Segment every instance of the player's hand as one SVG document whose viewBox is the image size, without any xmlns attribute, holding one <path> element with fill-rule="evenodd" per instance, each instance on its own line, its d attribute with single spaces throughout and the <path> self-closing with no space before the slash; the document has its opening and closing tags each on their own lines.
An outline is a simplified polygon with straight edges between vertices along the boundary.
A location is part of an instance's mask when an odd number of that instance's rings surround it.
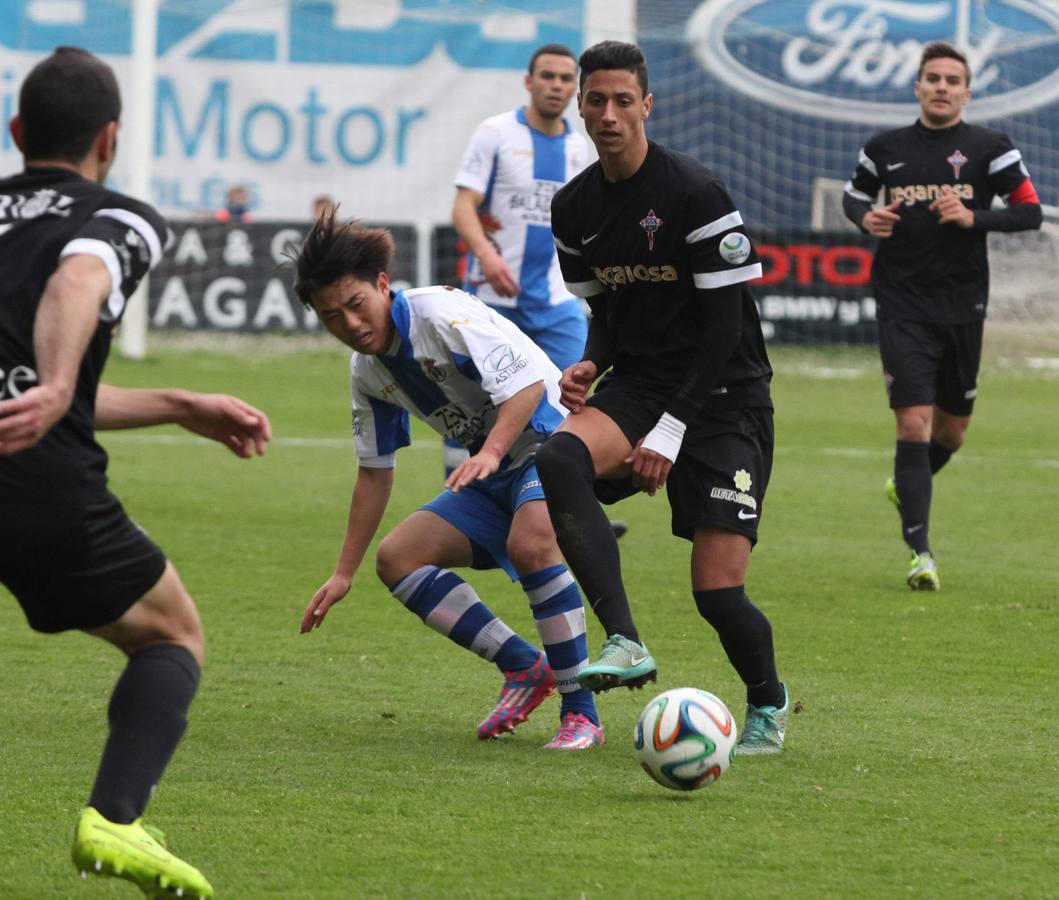
<svg viewBox="0 0 1059 900">
<path fill-rule="evenodd" d="M 56 388 L 46 385 L 40 385 L 28 389 L 18 397 L 0 401 L 0 455 L 10 455 L 36 445 L 44 436 L 67 412 L 72 398 Z"/>
<path fill-rule="evenodd" d="M 940 196 L 930 204 L 929 209 L 939 217 L 939 224 L 953 223 L 962 228 L 968 229 L 974 226 L 974 211 L 967 207 L 957 195 L 948 193 Z"/>
<path fill-rule="evenodd" d="M 186 412 L 178 419 L 178 424 L 192 432 L 222 443 L 240 458 L 251 458 L 254 454 L 263 455 L 267 444 L 272 436 L 271 425 L 266 414 L 234 396 L 192 393 L 189 398 Z"/>
<path fill-rule="evenodd" d="M 498 471 L 500 463 L 500 458 L 490 451 L 483 449 L 457 466 L 445 481 L 445 486 L 456 493 L 463 487 L 475 481 L 487 478 Z"/>
<path fill-rule="evenodd" d="M 308 605 L 301 621 L 300 633 L 305 634 L 320 626 L 329 609 L 345 597 L 349 590 L 352 578 L 335 573 L 331 576 L 324 585 L 319 588 Z"/>
<path fill-rule="evenodd" d="M 643 438 L 641 438 L 631 454 L 623 461 L 632 467 L 631 480 L 642 491 L 653 497 L 658 489 L 664 487 L 673 463 L 666 457 L 652 450 L 643 448 Z"/>
<path fill-rule="evenodd" d="M 595 362 L 584 360 L 569 367 L 563 371 L 560 379 L 561 403 L 574 414 L 578 413 L 584 405 L 588 390 L 596 379 L 597 369 Z"/>
<path fill-rule="evenodd" d="M 897 199 L 884 208 L 871 210 L 865 214 L 862 220 L 862 227 L 870 234 L 876 237 L 885 239 L 892 236 L 894 226 L 901 220 L 901 216 L 896 213 L 901 206 L 903 201 Z"/>
<path fill-rule="evenodd" d="M 507 264 L 498 252 L 493 250 L 478 258 L 484 278 L 495 291 L 502 297 L 517 297 L 520 292 L 520 286 L 513 276 Z"/>
</svg>

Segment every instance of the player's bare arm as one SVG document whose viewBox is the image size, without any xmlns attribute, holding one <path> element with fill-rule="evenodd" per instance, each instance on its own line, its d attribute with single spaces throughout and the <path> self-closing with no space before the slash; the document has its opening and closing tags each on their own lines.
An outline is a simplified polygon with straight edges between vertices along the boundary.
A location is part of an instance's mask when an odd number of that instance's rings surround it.
<svg viewBox="0 0 1059 900">
<path fill-rule="evenodd" d="M 445 485 L 454 492 L 477 480 L 486 478 L 498 471 L 502 459 L 528 424 L 545 392 L 544 381 L 538 381 L 526 387 L 498 406 L 497 419 L 478 453 L 461 463 L 446 480 Z"/>
<path fill-rule="evenodd" d="M 334 573 L 316 592 L 307 607 L 301 621 L 300 632 L 305 634 L 320 626 L 330 608 L 344 598 L 385 513 L 392 490 L 394 477 L 392 468 L 374 468 L 360 466 L 350 504 L 346 532 Z"/>
<path fill-rule="evenodd" d="M 868 211 L 862 219 L 861 224 L 862 228 L 873 236 L 884 239 L 892 236 L 895 225 L 902 220 L 898 213 L 903 201 L 897 200 L 884 207 Z"/>
<path fill-rule="evenodd" d="M 479 213 L 479 209 L 484 199 L 484 194 L 469 188 L 459 187 L 457 191 L 452 213 L 454 227 L 481 265 L 483 274 L 490 285 L 501 297 L 516 297 L 520 291 L 520 287 L 503 258 L 489 239 Z"/>
<path fill-rule="evenodd" d="M 111 292 L 111 277 L 105 264 L 94 256 L 75 254 L 65 258 L 48 281 L 37 312 L 34 324 L 34 348 L 39 385 L 27 390 L 19 397 L 0 402 L 0 454 L 11 454 L 34 446 L 67 413 L 73 398 L 82 357 L 98 325 L 101 306 Z"/>
<path fill-rule="evenodd" d="M 263 454 L 273 434 L 267 415 L 239 398 L 230 395 L 198 393 L 179 389 L 136 389 L 100 384 L 97 392 L 95 425 L 98 430 L 116 430 L 166 424 L 177 424 L 191 432 L 221 443 L 242 459 Z"/>
</svg>

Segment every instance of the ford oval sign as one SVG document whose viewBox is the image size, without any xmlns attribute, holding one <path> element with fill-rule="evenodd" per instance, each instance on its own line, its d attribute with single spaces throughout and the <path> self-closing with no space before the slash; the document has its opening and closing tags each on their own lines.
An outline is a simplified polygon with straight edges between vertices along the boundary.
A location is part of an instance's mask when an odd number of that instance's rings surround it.
<svg viewBox="0 0 1059 900">
<path fill-rule="evenodd" d="M 728 87 L 758 101 L 812 117 L 878 126 L 906 124 L 917 116 L 920 108 L 911 98 L 923 46 L 931 40 L 948 39 L 966 52 L 973 72 L 973 114 L 976 121 L 1013 116 L 1054 102 L 1059 96 L 1059 2 L 1053 0 L 771 0 L 705 0 L 688 19 L 686 37 L 704 69 Z"/>
</svg>

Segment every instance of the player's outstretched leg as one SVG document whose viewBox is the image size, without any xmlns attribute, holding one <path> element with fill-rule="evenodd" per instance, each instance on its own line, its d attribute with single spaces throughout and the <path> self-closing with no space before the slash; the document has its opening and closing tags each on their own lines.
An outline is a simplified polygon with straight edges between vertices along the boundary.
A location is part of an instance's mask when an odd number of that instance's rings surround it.
<svg viewBox="0 0 1059 900">
<path fill-rule="evenodd" d="M 657 667 L 655 661 L 644 645 L 615 633 L 607 639 L 598 658 L 585 667 L 578 675 L 578 681 L 582 687 L 597 693 L 616 687 L 638 688 L 657 679 Z"/>
<path fill-rule="evenodd" d="M 214 896 L 213 889 L 201 872 L 168 851 L 163 835 L 155 829 L 143 825 L 141 818 L 127 824 L 109 821 L 93 808 L 88 806 L 81 814 L 76 827 L 72 855 L 73 862 L 83 878 L 90 874 L 123 878 L 137 884 L 148 898 L 178 897 L 205 900 Z"/>
<path fill-rule="evenodd" d="M 529 715 L 555 691 L 556 685 L 551 668 L 544 653 L 540 653 L 533 665 L 520 670 L 504 672 L 504 681 L 497 701 L 493 708 L 478 725 L 477 732 L 479 740 L 493 739 L 514 732 L 517 726 L 525 722 Z"/>
<path fill-rule="evenodd" d="M 478 726 L 478 737 L 484 740 L 512 731 L 556 689 L 545 655 L 516 634 L 484 604 L 470 585 L 452 571 L 432 565 L 424 565 L 400 579 L 391 589 L 392 594 L 426 624 L 459 645 L 496 664 L 505 677 L 499 698 L 493 709 Z"/>
<path fill-rule="evenodd" d="M 579 685 L 577 675 L 587 662 L 588 653 L 583 601 L 575 580 L 565 565 L 557 564 L 520 578 L 529 599 L 536 626 L 555 677 L 561 700 L 560 726 L 553 738 L 545 745 L 546 749 L 570 750 L 585 749 L 602 745 L 604 736 L 592 693 Z"/>
<path fill-rule="evenodd" d="M 790 709 L 789 691 L 784 683 L 783 687 L 783 703 L 781 707 L 767 705 L 759 707 L 748 703 L 745 722 L 736 747 L 737 755 L 756 755 L 777 754 L 782 752 Z"/>
</svg>

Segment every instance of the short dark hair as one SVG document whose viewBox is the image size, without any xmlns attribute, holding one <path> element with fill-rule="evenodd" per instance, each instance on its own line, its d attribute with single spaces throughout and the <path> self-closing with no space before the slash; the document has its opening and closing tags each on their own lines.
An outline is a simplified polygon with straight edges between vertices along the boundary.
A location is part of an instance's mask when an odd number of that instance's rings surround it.
<svg viewBox="0 0 1059 900">
<path fill-rule="evenodd" d="M 966 55 L 950 43 L 943 41 L 935 41 L 927 44 L 922 51 L 919 68 L 917 75 L 917 80 L 921 80 L 924 67 L 931 60 L 942 58 L 951 58 L 963 64 L 966 76 L 967 87 L 971 82 L 971 70 Z"/>
<path fill-rule="evenodd" d="M 586 77 L 594 71 L 624 69 L 636 74 L 644 96 L 648 94 L 648 76 L 646 60 L 640 47 L 633 43 L 628 43 L 611 40 L 605 40 L 590 47 L 583 52 L 579 61 L 580 70 L 579 88 L 583 88 Z"/>
<path fill-rule="evenodd" d="M 302 243 L 287 242 L 284 255 L 292 262 L 295 273 L 294 291 L 305 306 L 312 308 L 312 300 L 320 291 L 348 276 L 363 281 L 374 282 L 381 273 L 390 270 L 396 248 L 391 233 L 386 228 L 368 228 L 354 219 L 341 224 L 337 217 L 338 207 L 332 207 L 315 222 Z"/>
<path fill-rule="evenodd" d="M 538 48 L 533 54 L 529 62 L 528 69 L 528 73 L 532 75 L 534 71 L 535 64 L 539 57 L 543 55 L 551 55 L 564 56 L 568 57 L 576 63 L 577 58 L 572 50 L 565 45 L 557 43 L 549 43 Z"/>
<path fill-rule="evenodd" d="M 98 133 L 107 123 L 119 121 L 122 107 L 119 87 L 112 69 L 100 59 L 84 49 L 68 46 L 60 46 L 31 70 L 21 86 L 19 98 L 19 114 L 22 124 L 22 150 L 27 160 L 61 160 L 77 164 L 85 157 Z"/>
</svg>

